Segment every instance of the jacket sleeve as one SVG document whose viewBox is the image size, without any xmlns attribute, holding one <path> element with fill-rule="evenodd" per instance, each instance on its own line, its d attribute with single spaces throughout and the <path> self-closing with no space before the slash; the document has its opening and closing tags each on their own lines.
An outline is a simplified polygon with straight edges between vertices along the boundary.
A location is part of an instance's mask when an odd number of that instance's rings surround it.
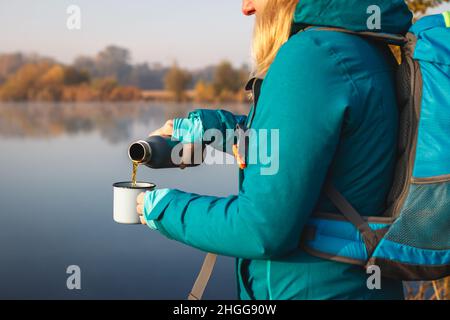
<svg viewBox="0 0 450 320">
<path fill-rule="evenodd" d="M 351 99 L 356 98 L 356 93 L 342 66 L 327 49 L 321 47 L 307 37 L 303 39 L 296 35 L 284 45 L 271 67 L 262 88 L 252 127 L 260 133 L 264 129 L 269 130 L 267 139 L 258 139 L 258 150 L 268 150 L 267 155 L 272 154 L 274 160 L 268 165 L 266 160 L 250 165 L 244 170 L 244 178 L 238 195 L 225 198 L 204 196 L 171 190 L 150 213 L 148 219 L 155 220 L 158 230 L 170 238 L 208 252 L 248 259 L 268 259 L 286 255 L 297 248 L 301 233 L 306 221 L 312 213 L 321 193 L 321 189 L 338 144 L 345 111 Z M 279 144 L 275 137 L 279 134 Z"/>
<path fill-rule="evenodd" d="M 216 132 L 215 137 L 220 137 L 220 140 L 214 142 L 211 146 L 221 151 L 231 153 L 231 146 L 234 142 L 234 134 L 230 134 L 230 132 L 234 133 L 237 125 L 243 126 L 245 124 L 247 117 L 240 115 L 235 115 L 229 111 L 223 110 L 198 109 L 189 113 L 188 117 L 184 119 L 175 119 L 172 137 L 176 140 L 186 143 L 201 142 L 208 130 L 215 130 Z"/>
</svg>

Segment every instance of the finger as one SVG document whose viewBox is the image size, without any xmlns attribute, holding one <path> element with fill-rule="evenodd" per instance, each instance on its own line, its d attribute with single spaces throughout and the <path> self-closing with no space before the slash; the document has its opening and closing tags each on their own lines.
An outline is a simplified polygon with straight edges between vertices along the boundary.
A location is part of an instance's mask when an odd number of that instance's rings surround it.
<svg viewBox="0 0 450 320">
<path fill-rule="evenodd" d="M 139 204 L 143 204 L 145 199 L 145 193 L 143 192 L 139 194 L 137 198 L 137 203 Z"/>
<path fill-rule="evenodd" d="M 161 134 L 161 130 L 157 129 L 159 130 L 154 131 L 148 135 L 150 136 L 148 137 L 156 136 L 160 136 Z"/>
<path fill-rule="evenodd" d="M 142 216 L 140 216 L 140 220 L 141 224 L 146 225 L 147 224 L 144 217 Z"/>
<path fill-rule="evenodd" d="M 138 205 L 137 208 L 137 212 L 139 215 L 143 215 L 144 207 L 144 205 Z"/>
<path fill-rule="evenodd" d="M 174 126 L 173 120 L 170 120 L 170 121 L 166 123 L 164 130 L 166 135 L 170 135 L 171 136 L 173 134 L 173 130 Z"/>
</svg>

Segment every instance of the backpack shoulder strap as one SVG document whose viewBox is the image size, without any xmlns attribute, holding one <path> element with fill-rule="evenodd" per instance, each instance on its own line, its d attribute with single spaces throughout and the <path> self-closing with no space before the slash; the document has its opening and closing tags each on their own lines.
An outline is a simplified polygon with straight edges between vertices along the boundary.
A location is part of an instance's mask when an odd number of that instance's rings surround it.
<svg viewBox="0 0 450 320">
<path fill-rule="evenodd" d="M 205 258 L 201 269 L 196 280 L 192 289 L 188 297 L 188 300 L 201 300 L 204 292 L 211 276 L 217 259 L 217 255 L 210 253 L 208 253 Z"/>
<path fill-rule="evenodd" d="M 331 31 L 345 33 L 355 35 L 380 41 L 385 42 L 389 44 L 402 46 L 408 42 L 407 37 L 400 35 L 383 33 L 371 32 L 361 31 L 361 32 L 344 29 L 340 28 L 332 27 L 316 27 L 312 26 L 304 29 L 305 31 L 311 29 L 318 31 Z"/>
<path fill-rule="evenodd" d="M 380 241 L 380 234 L 371 228 L 367 220 L 362 217 L 358 212 L 350 203 L 331 183 L 332 182 L 327 182 L 324 187 L 324 191 L 327 196 L 348 221 L 354 225 L 360 233 L 370 256 Z"/>
<path fill-rule="evenodd" d="M 330 182 L 325 184 L 324 191 L 327 196 L 343 215 L 362 233 L 371 232 L 372 230 L 368 224 L 352 205 L 348 201 Z"/>
</svg>

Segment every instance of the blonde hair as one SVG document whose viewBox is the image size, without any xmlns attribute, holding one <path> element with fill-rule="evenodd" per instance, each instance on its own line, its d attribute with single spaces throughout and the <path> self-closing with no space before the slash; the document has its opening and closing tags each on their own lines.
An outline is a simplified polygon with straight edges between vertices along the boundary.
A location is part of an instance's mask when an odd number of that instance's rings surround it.
<svg viewBox="0 0 450 320">
<path fill-rule="evenodd" d="M 253 38 L 252 50 L 254 63 L 254 75 L 260 77 L 264 77 L 282 45 L 289 39 L 292 26 L 295 9 L 299 0 L 259 0 L 266 1 L 265 5 L 262 9 L 262 12 L 257 12 L 256 17 Z"/>
</svg>

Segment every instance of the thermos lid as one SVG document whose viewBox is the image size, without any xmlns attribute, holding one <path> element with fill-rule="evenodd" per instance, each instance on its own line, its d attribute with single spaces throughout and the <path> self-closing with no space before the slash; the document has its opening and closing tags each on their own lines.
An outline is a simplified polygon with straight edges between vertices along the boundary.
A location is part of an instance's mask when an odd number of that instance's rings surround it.
<svg viewBox="0 0 450 320">
<path fill-rule="evenodd" d="M 131 160 L 137 162 L 142 163 L 146 161 L 151 158 L 151 151 L 152 153 L 150 146 L 146 141 L 142 140 L 141 140 L 131 144 L 128 151 L 128 155 Z"/>
</svg>

